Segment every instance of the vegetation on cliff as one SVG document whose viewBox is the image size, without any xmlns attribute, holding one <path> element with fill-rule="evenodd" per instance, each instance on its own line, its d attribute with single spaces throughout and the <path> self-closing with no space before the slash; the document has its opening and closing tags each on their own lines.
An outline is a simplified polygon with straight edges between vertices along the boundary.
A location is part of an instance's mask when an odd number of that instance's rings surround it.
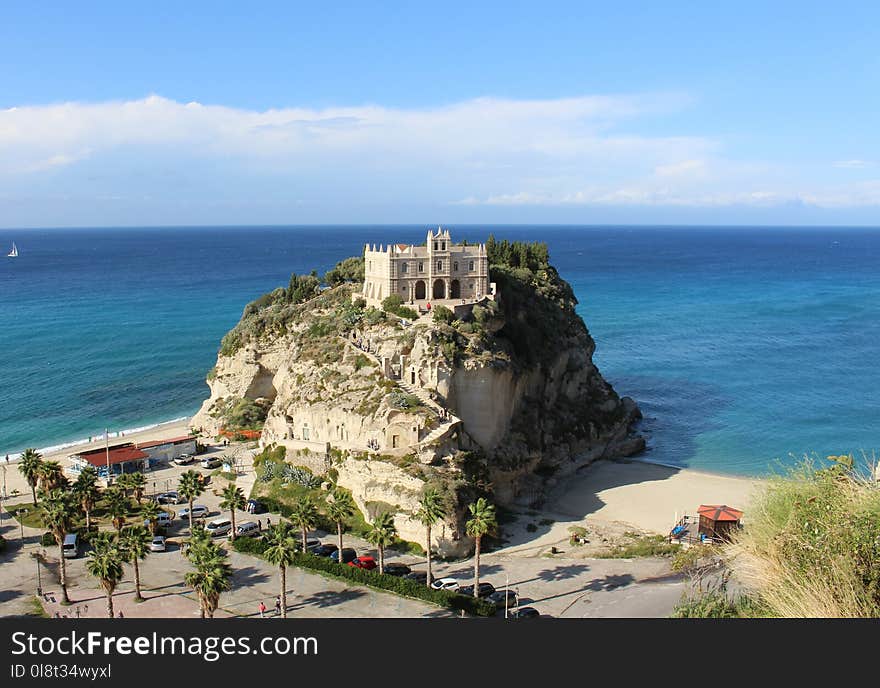
<svg viewBox="0 0 880 688">
<path fill-rule="evenodd" d="M 771 481 L 749 512 L 746 526 L 717 553 L 728 571 L 719 584 L 703 594 L 686 600 L 677 611 L 677 616 L 765 616 L 798 618 L 809 617 L 880 617 L 880 483 L 857 474 L 852 457 L 830 457 L 831 467 L 817 468 L 809 461 L 785 476 Z M 745 594 L 727 595 L 727 577 L 733 577 L 746 588 Z"/>
</svg>

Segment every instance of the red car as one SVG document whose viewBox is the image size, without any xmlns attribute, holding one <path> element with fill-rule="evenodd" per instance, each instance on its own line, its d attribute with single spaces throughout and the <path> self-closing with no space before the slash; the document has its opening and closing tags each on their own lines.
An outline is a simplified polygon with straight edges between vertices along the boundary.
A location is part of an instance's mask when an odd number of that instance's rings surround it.
<svg viewBox="0 0 880 688">
<path fill-rule="evenodd" d="M 371 570 L 377 568 L 377 564 L 372 556 L 360 556 L 347 563 L 351 566 L 367 570 Z"/>
</svg>

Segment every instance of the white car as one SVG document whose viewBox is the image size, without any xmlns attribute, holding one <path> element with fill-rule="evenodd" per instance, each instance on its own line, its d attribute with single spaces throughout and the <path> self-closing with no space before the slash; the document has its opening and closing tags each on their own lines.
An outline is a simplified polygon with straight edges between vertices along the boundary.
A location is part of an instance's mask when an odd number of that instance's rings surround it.
<svg viewBox="0 0 880 688">
<path fill-rule="evenodd" d="M 165 537 L 161 536 L 154 536 L 150 544 L 150 551 L 155 552 L 162 552 L 166 551 L 166 541 Z"/>
<path fill-rule="evenodd" d="M 192 518 L 203 518 L 209 514 L 209 508 L 203 505 L 194 505 L 192 509 Z M 187 507 L 181 509 L 178 515 L 181 519 L 188 519 L 190 514 L 190 509 Z"/>
<path fill-rule="evenodd" d="M 213 520 L 206 525 L 206 531 L 213 536 L 220 536 L 225 535 L 231 532 L 232 526 L 231 521 L 223 519 Z"/>
<path fill-rule="evenodd" d="M 190 454 L 182 454 L 182 455 L 172 460 L 173 465 L 182 466 L 189 465 L 195 461 L 195 457 Z"/>
<path fill-rule="evenodd" d="M 460 581 L 452 578 L 440 578 L 431 583 L 431 589 L 439 590 L 456 591 L 460 586 Z"/>
<path fill-rule="evenodd" d="M 175 516 L 174 512 L 169 512 L 164 510 L 159 512 L 157 519 L 157 525 L 161 527 L 166 527 L 170 526 L 173 521 Z M 149 528 L 150 524 L 150 520 L 145 518 L 144 522 L 144 526 Z"/>
</svg>

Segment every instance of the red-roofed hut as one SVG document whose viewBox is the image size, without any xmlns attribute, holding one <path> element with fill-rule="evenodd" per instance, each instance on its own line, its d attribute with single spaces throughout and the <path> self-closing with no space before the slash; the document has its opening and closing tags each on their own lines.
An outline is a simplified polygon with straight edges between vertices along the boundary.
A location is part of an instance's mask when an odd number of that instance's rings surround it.
<svg viewBox="0 0 880 688">
<path fill-rule="evenodd" d="M 725 505 L 701 505 L 697 511 L 699 518 L 699 533 L 714 539 L 728 539 L 731 532 L 739 527 L 744 512 Z"/>
</svg>

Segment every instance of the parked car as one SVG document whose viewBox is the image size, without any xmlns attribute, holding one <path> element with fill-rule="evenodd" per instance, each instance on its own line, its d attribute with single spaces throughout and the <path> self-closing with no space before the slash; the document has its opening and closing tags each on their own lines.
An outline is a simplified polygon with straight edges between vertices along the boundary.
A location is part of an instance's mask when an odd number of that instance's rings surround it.
<svg viewBox="0 0 880 688">
<path fill-rule="evenodd" d="M 253 514 L 260 514 L 266 512 L 266 508 L 264 504 L 258 500 L 249 499 L 246 505 L 245 512 Z"/>
<path fill-rule="evenodd" d="M 192 509 L 192 515 L 193 519 L 206 517 L 209 513 L 209 508 L 203 505 L 194 505 Z M 190 509 L 186 507 L 181 509 L 178 515 L 182 519 L 189 519 Z"/>
<path fill-rule="evenodd" d="M 175 513 L 163 510 L 159 512 L 157 519 L 157 525 L 160 527 L 167 527 L 171 525 L 175 517 Z M 148 528 L 150 527 L 150 520 L 145 518 L 144 522 L 144 526 Z"/>
<path fill-rule="evenodd" d="M 313 555 L 324 557 L 329 557 L 338 550 L 338 546 L 334 544 L 324 543 L 319 546 L 312 551 Z"/>
<path fill-rule="evenodd" d="M 422 585 L 427 585 L 427 571 L 414 571 L 406 574 L 403 577 L 407 579 L 415 581 Z"/>
<path fill-rule="evenodd" d="M 540 618 L 540 613 L 532 607 L 521 607 L 508 614 L 509 618 L 517 619 Z"/>
<path fill-rule="evenodd" d="M 322 542 L 318 538 L 312 537 L 307 537 L 306 542 L 306 547 L 307 551 L 311 551 L 321 546 Z M 294 540 L 296 541 L 297 547 L 301 550 L 302 546 L 302 542 L 301 537 L 294 536 Z"/>
<path fill-rule="evenodd" d="M 216 519 L 218 520 L 213 520 L 206 525 L 206 530 L 212 537 L 226 535 L 232 530 L 232 524 L 230 520 L 222 519 Z"/>
<path fill-rule="evenodd" d="M 182 466 L 188 465 L 192 463 L 196 460 L 194 456 L 190 454 L 183 454 L 178 457 L 172 460 L 173 465 Z"/>
<path fill-rule="evenodd" d="M 179 495 L 178 491 L 171 491 L 158 494 L 155 500 L 161 504 L 178 504 L 182 503 L 186 500 Z"/>
<path fill-rule="evenodd" d="M 505 607 L 505 597 L 507 601 L 507 607 L 509 610 L 516 606 L 516 593 L 510 589 L 505 590 L 497 590 L 486 597 L 487 600 L 494 603 L 499 609 L 503 610 Z"/>
<path fill-rule="evenodd" d="M 210 469 L 220 467 L 223 463 L 221 459 L 217 457 L 204 457 L 201 461 L 201 467 L 206 469 Z"/>
<path fill-rule="evenodd" d="M 356 550 L 352 548 L 344 548 L 342 551 L 342 563 L 348 563 L 354 560 L 357 556 Z M 331 560 L 336 562 L 340 562 L 339 551 L 334 551 L 330 556 Z"/>
<path fill-rule="evenodd" d="M 162 552 L 166 551 L 166 539 L 164 536 L 158 535 L 152 538 L 150 545 L 150 552 Z"/>
<path fill-rule="evenodd" d="M 482 598 L 487 597 L 495 592 L 495 588 L 491 583 L 485 582 L 480 582 L 478 596 Z M 474 589 L 473 585 L 458 587 L 457 593 L 468 596 L 473 596 Z"/>
<path fill-rule="evenodd" d="M 437 590 L 458 591 L 461 582 L 455 579 L 446 577 L 438 579 L 431 583 L 431 588 Z"/>
<path fill-rule="evenodd" d="M 403 577 L 410 573 L 411 573 L 411 568 L 405 564 L 393 562 L 385 564 L 383 573 L 394 576 Z"/>
<path fill-rule="evenodd" d="M 62 548 L 63 556 L 66 558 L 76 558 L 79 554 L 79 536 L 75 533 L 69 533 L 65 535 Z"/>
<path fill-rule="evenodd" d="M 261 533 L 261 529 L 258 523 L 254 522 L 243 522 L 245 523 L 238 524 L 235 531 L 236 537 L 259 537 Z"/>
<path fill-rule="evenodd" d="M 372 570 L 377 568 L 377 564 L 375 560 L 372 556 L 364 555 L 356 558 L 348 563 L 349 566 L 355 567 L 367 570 Z"/>
</svg>

